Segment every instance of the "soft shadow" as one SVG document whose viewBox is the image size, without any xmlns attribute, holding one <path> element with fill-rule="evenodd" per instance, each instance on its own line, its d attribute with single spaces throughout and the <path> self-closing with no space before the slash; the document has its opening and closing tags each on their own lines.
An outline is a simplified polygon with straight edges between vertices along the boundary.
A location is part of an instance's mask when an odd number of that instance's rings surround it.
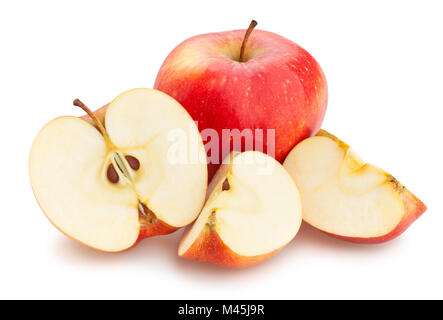
<svg viewBox="0 0 443 320">
<path fill-rule="evenodd" d="M 349 252 L 357 254 L 372 254 L 392 248 L 402 242 L 401 238 L 382 244 L 361 244 L 349 242 L 335 238 L 316 229 L 307 224 L 303 223 L 295 239 L 272 258 L 258 265 L 246 268 L 235 269 L 222 267 L 206 263 L 184 259 L 177 255 L 177 248 L 183 233 L 183 229 L 172 234 L 144 239 L 136 246 L 130 250 L 118 253 L 106 253 L 87 247 L 61 235 L 54 245 L 54 254 L 61 259 L 68 261 L 73 264 L 103 265 L 127 263 L 132 264 L 136 262 L 146 264 L 151 264 L 155 261 L 166 261 L 171 264 L 173 268 L 187 277 L 198 279 L 204 278 L 213 279 L 242 278 L 246 276 L 252 276 L 266 272 L 276 272 L 276 268 L 283 267 L 293 259 L 299 259 L 308 252 L 317 252 L 321 255 L 321 250 Z"/>
<path fill-rule="evenodd" d="M 336 238 L 317 229 L 304 222 L 303 223 L 297 235 L 293 241 L 296 245 L 296 247 L 323 248 L 334 250 L 338 250 L 351 252 L 355 251 L 362 252 L 378 252 L 395 246 L 401 241 L 401 237 L 384 243 L 376 244 L 369 244 L 355 243 Z"/>
<path fill-rule="evenodd" d="M 104 252 L 90 248 L 61 235 L 59 241 L 55 241 L 54 250 L 55 254 L 62 259 L 76 263 L 99 264 L 121 263 L 123 261 L 143 261 L 147 263 L 151 260 L 162 259 L 170 259 L 170 257 L 176 255 L 177 248 L 182 232 L 181 230 L 171 234 L 144 239 L 131 249 L 127 251 L 112 253 Z"/>
<path fill-rule="evenodd" d="M 280 264 L 277 257 L 282 257 L 280 252 L 276 256 L 258 265 L 252 266 L 245 268 L 231 268 L 223 267 L 204 262 L 188 260 L 175 255 L 174 262 L 176 271 L 181 273 L 186 277 L 190 279 L 194 279 L 197 281 L 216 281 L 218 282 L 227 280 L 231 281 L 237 279 L 244 279 L 248 277 L 254 278 L 258 274 L 262 274 L 276 272 L 275 268 L 282 267 L 281 261 Z"/>
<path fill-rule="evenodd" d="M 173 269 L 187 277 L 202 280 L 202 277 L 206 279 L 211 279 L 242 278 L 247 275 L 250 276 L 265 269 L 275 267 L 276 262 L 273 258 L 259 265 L 247 268 L 237 269 L 227 268 L 197 261 L 193 261 L 182 258 L 177 255 L 177 249 L 184 230 L 178 230 L 177 232 L 167 235 L 149 238 L 143 240 L 135 247 L 127 251 L 115 253 L 109 253 L 96 250 L 85 246 L 62 235 L 54 245 L 54 254 L 59 258 L 69 262 L 74 265 L 83 264 L 99 266 L 108 266 L 114 264 L 151 264 L 157 260 L 165 261 L 171 265 Z"/>
</svg>

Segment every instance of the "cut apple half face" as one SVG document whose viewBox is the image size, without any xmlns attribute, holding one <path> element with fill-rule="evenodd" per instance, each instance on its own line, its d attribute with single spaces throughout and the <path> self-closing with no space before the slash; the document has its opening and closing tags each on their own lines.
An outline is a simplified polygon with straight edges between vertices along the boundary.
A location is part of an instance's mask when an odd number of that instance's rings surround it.
<svg viewBox="0 0 443 320">
<path fill-rule="evenodd" d="M 277 161 L 261 152 L 252 151 L 241 153 L 232 152 L 225 160 L 209 185 L 207 196 L 207 201 L 198 219 L 185 233 L 181 241 L 178 251 L 179 256 L 186 258 L 215 264 L 227 267 L 245 267 L 259 263 L 269 258 L 291 241 L 297 233 L 301 224 L 302 214 L 301 199 L 295 184 L 289 175 Z"/>
<path fill-rule="evenodd" d="M 192 160 L 189 155 L 206 154 L 196 124 L 180 104 L 165 94 L 153 89 L 134 89 L 120 95 L 104 109 L 99 109 L 103 123 L 78 99 L 73 103 L 85 110 L 95 125 L 81 118 L 67 116 L 54 119 L 43 127 L 34 141 L 30 154 L 29 165 L 32 188 L 37 200 L 43 211 L 52 223 L 66 235 L 86 245 L 100 250 L 112 252 L 125 250 L 135 245 L 139 240 L 151 236 L 169 233 L 192 222 L 196 218 L 204 203 L 207 185 L 207 165 L 201 158 Z"/>
<path fill-rule="evenodd" d="M 356 155 L 350 147 L 328 132 L 322 130 L 315 136 L 304 140 L 291 151 L 284 162 L 284 166 L 292 176 L 300 191 L 303 202 L 303 219 L 312 226 L 337 237 L 354 242 L 373 243 L 380 243 L 394 238 L 400 234 L 426 210 L 425 205 L 391 175 L 376 167 L 366 163 Z"/>
</svg>

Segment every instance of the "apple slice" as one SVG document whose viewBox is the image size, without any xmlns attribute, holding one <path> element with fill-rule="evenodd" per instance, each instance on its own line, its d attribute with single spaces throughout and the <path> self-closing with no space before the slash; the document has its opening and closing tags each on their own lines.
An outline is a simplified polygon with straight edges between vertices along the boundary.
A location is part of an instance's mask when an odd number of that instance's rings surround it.
<svg viewBox="0 0 443 320">
<path fill-rule="evenodd" d="M 289 175 L 279 163 L 272 158 L 256 150 L 242 153 L 231 153 L 219 169 L 210 184 L 207 193 L 208 199 L 198 219 L 186 232 L 179 246 L 178 254 L 185 258 L 207 262 L 227 267 L 245 267 L 259 263 L 269 258 L 291 241 L 297 233 L 301 223 L 301 202 L 299 193 L 296 186 Z"/>
<path fill-rule="evenodd" d="M 174 156 L 186 156 L 197 153 L 205 154 L 204 146 L 195 123 L 179 103 L 165 94 L 153 89 L 135 89 L 122 94 L 96 115 L 78 100 L 73 103 L 87 111 L 89 119 L 70 117 L 60 117 L 46 124 L 35 139 L 30 153 L 29 168 L 32 187 L 37 200 L 43 211 L 52 223 L 66 235 L 86 245 L 100 250 L 113 252 L 128 249 L 145 237 L 169 233 L 192 222 L 196 218 L 204 203 L 207 184 L 207 170 L 205 161 L 178 161 Z M 88 121 L 93 121 L 95 127 Z"/>
<path fill-rule="evenodd" d="M 304 140 L 293 149 L 284 161 L 284 165 L 295 181 L 300 191 L 303 202 L 303 219 L 311 225 L 336 237 L 354 242 L 369 243 L 378 243 L 390 240 L 399 235 L 426 210 L 426 206 L 392 176 L 384 171 L 361 160 L 348 145 L 322 129 L 316 136 Z"/>
</svg>

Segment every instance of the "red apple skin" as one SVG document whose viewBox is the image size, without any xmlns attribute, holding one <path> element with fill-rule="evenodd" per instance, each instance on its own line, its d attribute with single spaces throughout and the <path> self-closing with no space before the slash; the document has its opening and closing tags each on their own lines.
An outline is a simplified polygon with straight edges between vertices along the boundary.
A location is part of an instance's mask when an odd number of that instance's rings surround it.
<svg viewBox="0 0 443 320">
<path fill-rule="evenodd" d="M 221 147 L 221 129 L 275 129 L 275 158 L 281 162 L 295 145 L 302 140 L 316 134 L 320 127 L 326 111 L 327 101 L 327 83 L 322 70 L 317 62 L 307 51 L 288 39 L 270 32 L 259 30 L 254 30 L 248 40 L 245 52 L 246 62 L 234 61 L 238 57 L 245 30 L 236 30 L 225 32 L 206 34 L 193 37 L 182 42 L 169 54 L 159 71 L 154 87 L 170 95 L 183 105 L 198 125 L 200 131 L 210 128 L 218 131 L 220 149 L 218 164 L 230 151 Z M 212 177 L 218 167 L 217 163 L 209 163 L 209 176 Z M 263 152 L 269 151 L 264 131 Z M 239 151 L 246 151 L 244 146 Z"/>
<path fill-rule="evenodd" d="M 170 234 L 170 233 L 174 232 L 179 229 L 179 228 L 171 226 L 164 222 L 159 220 L 158 219 L 157 221 L 150 223 L 143 227 L 141 227 L 138 241 L 140 241 L 146 238 L 154 236 Z"/>
<path fill-rule="evenodd" d="M 144 227 L 140 227 L 140 232 L 138 237 L 134 244 L 128 248 L 121 251 L 120 252 L 128 251 L 138 245 L 139 242 L 146 238 L 153 237 L 153 236 L 166 235 L 172 233 L 178 230 L 179 228 L 171 226 L 159 220 L 155 222 L 151 223 Z"/>
<path fill-rule="evenodd" d="M 417 219 L 425 212 L 427 208 L 424 203 L 408 190 L 404 188 L 401 192 L 403 200 L 405 211 L 404 215 L 402 219 L 399 223 L 392 231 L 385 235 L 379 237 L 369 238 L 347 237 L 325 232 L 326 233 L 335 237 L 339 239 L 345 240 L 350 242 L 366 244 L 377 244 L 386 242 L 392 240 L 400 235 Z"/>
<path fill-rule="evenodd" d="M 194 260 L 211 263 L 220 266 L 230 268 L 243 268 L 255 265 L 263 262 L 271 257 L 282 249 L 278 249 L 264 255 L 252 256 L 241 256 L 231 250 L 220 238 L 216 231 L 204 229 L 193 243 L 181 257 L 191 260 Z M 189 233 L 190 227 L 186 232 L 182 239 L 185 239 L 187 231 Z"/>
</svg>

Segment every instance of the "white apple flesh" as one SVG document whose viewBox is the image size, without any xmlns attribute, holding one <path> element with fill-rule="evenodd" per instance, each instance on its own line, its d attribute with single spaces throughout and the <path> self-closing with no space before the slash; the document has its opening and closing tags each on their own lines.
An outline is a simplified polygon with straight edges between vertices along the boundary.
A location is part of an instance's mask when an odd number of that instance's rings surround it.
<svg viewBox="0 0 443 320">
<path fill-rule="evenodd" d="M 340 140 L 322 129 L 316 136 L 304 140 L 291 151 L 284 162 L 284 166 L 292 176 L 300 191 L 303 202 L 303 220 L 319 229 L 339 238 L 354 242 L 367 243 L 378 243 L 390 240 L 398 236 L 426 210 L 425 205 L 391 175 L 359 158 L 351 148 Z"/>
<path fill-rule="evenodd" d="M 255 150 L 242 153 L 231 153 L 228 158 L 230 162 L 222 164 L 208 188 L 208 199 L 198 219 L 183 237 L 178 252 L 180 257 L 207 262 L 227 267 L 247 267 L 261 262 L 269 258 L 290 242 L 295 237 L 301 224 L 302 214 L 301 199 L 296 186 L 289 175 L 279 163 L 272 158 Z"/>
<path fill-rule="evenodd" d="M 204 154 L 204 147 L 195 123 L 179 103 L 165 94 L 153 89 L 136 89 L 121 94 L 102 111 L 106 128 L 96 119 L 100 131 L 84 119 L 73 117 L 61 117 L 53 120 L 43 127 L 34 141 L 30 154 L 29 165 L 32 188 L 39 204 L 48 218 L 57 228 L 70 237 L 86 245 L 100 250 L 114 252 L 128 249 L 145 237 L 171 232 L 192 222 L 197 216 L 203 206 L 207 184 L 207 164 L 200 162 L 173 163 L 168 157 L 168 152 L 173 143 L 169 135 L 173 129 L 186 133 L 187 144 L 197 146 L 197 151 Z"/>
</svg>

